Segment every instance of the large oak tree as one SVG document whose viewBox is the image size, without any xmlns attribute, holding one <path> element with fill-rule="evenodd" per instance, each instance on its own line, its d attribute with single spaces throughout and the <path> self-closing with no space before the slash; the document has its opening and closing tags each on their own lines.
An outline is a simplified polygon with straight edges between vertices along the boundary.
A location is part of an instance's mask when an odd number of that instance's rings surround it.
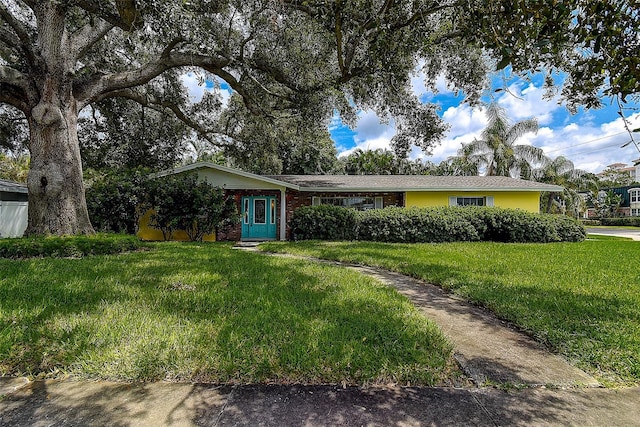
<svg viewBox="0 0 640 427">
<path fill-rule="evenodd" d="M 406 153 L 412 143 L 428 149 L 446 129 L 432 105 L 423 105 L 410 91 L 410 77 L 420 63 L 430 85 L 441 74 L 474 101 L 485 84 L 491 56 L 496 58 L 499 68 L 512 63 L 516 71 L 545 65 L 552 72 L 554 64 L 582 73 L 581 84 L 567 87 L 585 95 L 585 102 L 591 102 L 604 81 L 616 95 L 637 92 L 637 59 L 627 60 L 637 49 L 637 10 L 631 1 L 576 0 L 572 2 L 451 0 L 303 0 L 100 0 L 0 0 L 0 100 L 23 113 L 29 126 L 31 163 L 28 182 L 30 196 L 28 234 L 75 234 L 92 232 L 85 201 L 77 129 L 79 111 L 95 103 L 119 97 L 162 111 L 170 111 L 202 136 L 218 144 L 221 140 L 202 114 L 185 109 L 184 98 L 167 89 L 178 73 L 198 69 L 207 80 L 224 81 L 242 98 L 249 112 L 270 117 L 293 115 L 307 121 L 326 124 L 336 108 L 345 122 L 353 121 L 358 108 L 374 109 L 381 117 L 394 117 L 397 133 L 394 142 L 397 153 Z M 606 28 L 594 38 L 591 32 L 604 18 Z"/>
</svg>

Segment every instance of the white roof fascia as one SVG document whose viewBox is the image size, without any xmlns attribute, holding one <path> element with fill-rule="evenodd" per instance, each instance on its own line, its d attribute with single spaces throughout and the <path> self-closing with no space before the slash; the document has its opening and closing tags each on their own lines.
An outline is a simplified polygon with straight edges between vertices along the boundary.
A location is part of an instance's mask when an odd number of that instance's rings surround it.
<svg viewBox="0 0 640 427">
<path fill-rule="evenodd" d="M 485 192 L 489 191 L 496 192 L 539 192 L 543 191 L 556 192 L 564 191 L 563 187 L 553 185 L 554 189 L 549 188 L 515 187 L 470 187 L 466 188 L 458 187 L 409 188 L 385 188 L 375 187 L 371 188 L 361 187 L 346 188 L 322 187 L 302 187 L 298 190 L 302 192 L 423 192 L 427 191 L 440 192 L 458 191 L 473 192 Z"/>
</svg>

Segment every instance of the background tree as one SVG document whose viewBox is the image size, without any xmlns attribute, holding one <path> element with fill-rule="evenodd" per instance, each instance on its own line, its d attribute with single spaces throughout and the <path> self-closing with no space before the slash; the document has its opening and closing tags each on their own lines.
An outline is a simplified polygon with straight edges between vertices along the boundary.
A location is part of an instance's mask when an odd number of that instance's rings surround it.
<svg viewBox="0 0 640 427">
<path fill-rule="evenodd" d="M 410 80 L 420 60 L 429 86 L 433 88 L 437 76 L 444 74 L 451 85 L 463 91 L 473 103 L 486 84 L 491 58 L 499 58 L 498 69 L 511 63 L 513 71 L 570 69 L 569 91 L 584 93 L 572 99 L 591 103 L 605 85 L 614 93 L 638 93 L 637 39 L 637 8 L 631 0 L 607 3 L 603 10 L 599 0 L 575 0 L 563 3 L 540 0 L 483 2 L 415 0 L 331 1 L 267 0 L 211 2 L 207 0 L 182 1 L 86 0 L 4 0 L 0 4 L 0 102 L 19 109 L 28 121 L 30 154 L 28 234 L 63 234 L 92 233 L 84 197 L 77 127 L 78 115 L 85 107 L 112 98 L 123 97 L 158 110 L 169 111 L 215 145 L 224 141 L 201 115 L 187 114 L 183 97 L 175 98 L 172 91 L 176 73 L 199 69 L 209 81 L 227 83 L 252 113 L 276 117 L 296 115 L 308 121 L 327 124 L 336 109 L 347 124 L 355 122 L 357 109 L 372 109 L 385 118 L 394 117 L 397 132 L 392 143 L 398 157 L 405 157 L 413 143 L 428 151 L 446 129 L 433 105 L 423 105 L 411 91 Z M 601 28 L 598 19 L 604 19 L 604 30 L 592 39 L 593 28 Z M 212 102 L 203 106 L 202 111 L 212 111 L 215 106 Z"/>
<path fill-rule="evenodd" d="M 610 188 L 626 186 L 631 185 L 634 181 L 628 171 L 624 171 L 616 168 L 607 167 L 605 170 L 598 174 L 599 188 Z"/>
<path fill-rule="evenodd" d="M 415 175 L 424 174 L 429 171 L 431 166 L 424 163 L 419 159 L 411 160 L 405 157 L 403 158 L 398 157 L 394 152 L 385 149 L 367 150 L 356 149 L 350 154 L 340 159 L 344 169 L 344 173 L 351 175 L 395 175 L 399 174 L 408 175 Z"/>
<path fill-rule="evenodd" d="M 0 104 L 0 152 L 17 156 L 25 153 L 27 149 L 29 137 L 27 123 L 24 117 L 19 110 L 7 105 Z"/>
<path fill-rule="evenodd" d="M 622 202 L 622 196 L 611 190 L 605 192 L 601 190 L 599 191 L 594 191 L 589 195 L 588 201 L 594 208 L 597 218 L 606 218 L 617 217 L 619 214 L 619 209 Z"/>
<path fill-rule="evenodd" d="M 79 118 L 79 141 L 83 167 L 97 170 L 146 168 L 152 171 L 172 168 L 182 159 L 192 133 L 190 128 L 167 112 L 160 112 L 125 99 L 115 98 L 102 101 L 93 106 L 90 115 Z"/>
<path fill-rule="evenodd" d="M 579 193 L 587 190 L 591 191 L 597 189 L 597 181 L 594 177 L 594 175 L 579 169 L 575 169 L 573 162 L 562 156 L 560 156 L 548 161 L 544 166 L 533 171 L 532 177 L 535 181 L 550 184 L 558 185 L 564 187 L 563 192 L 559 193 L 544 192 L 541 194 L 540 205 L 541 212 L 550 213 L 563 213 L 577 218 L 586 207 L 585 201 Z"/>
<path fill-rule="evenodd" d="M 461 161 L 477 165 L 478 170 L 484 170 L 487 176 L 509 176 L 529 179 L 535 166 L 544 162 L 546 158 L 542 149 L 529 145 L 516 144 L 517 140 L 526 133 L 538 131 L 538 124 L 536 119 L 525 120 L 512 124 L 506 115 L 506 111 L 494 102 L 487 106 L 488 126 L 482 131 L 480 139 L 475 139 L 472 143 L 464 144 L 457 154 Z"/>
<path fill-rule="evenodd" d="M 396 159 L 393 152 L 384 149 L 368 150 L 364 151 L 360 149 L 356 149 L 350 154 L 342 159 L 344 166 L 345 173 L 349 175 L 387 175 L 398 174 L 398 169 Z"/>
<path fill-rule="evenodd" d="M 463 154 L 456 156 L 452 156 L 439 163 L 433 170 L 433 175 L 452 176 L 478 176 L 480 172 L 478 163 L 472 161 Z"/>
<path fill-rule="evenodd" d="M 223 145 L 221 151 L 229 164 L 244 170 L 259 174 L 333 174 L 341 172 L 343 166 L 338 162 L 336 149 L 324 122 L 311 122 L 298 116 L 285 117 L 278 119 L 251 114 L 238 96 L 233 96 L 229 108 L 223 113 L 220 122 L 220 131 L 227 139 Z"/>
<path fill-rule="evenodd" d="M 545 70 L 546 75 L 545 82 L 549 91 L 555 93 L 557 89 L 554 78 L 558 71 L 567 72 L 567 78 L 562 88 L 562 97 L 572 110 L 581 105 L 590 108 L 601 106 L 602 95 L 619 97 L 624 101 L 630 96 L 637 100 L 640 92 L 640 40 L 637 36 L 640 32 L 640 18 L 637 0 L 583 0 L 563 1 L 529 0 L 515 2 L 511 0 L 499 0 L 486 3 L 484 8 L 472 12 L 473 18 L 469 22 L 473 29 L 478 28 L 478 37 L 486 47 L 501 56 L 496 68 L 503 69 L 509 65 L 516 70 Z M 481 31 L 485 28 L 494 28 L 493 32 Z"/>
<path fill-rule="evenodd" d="M 3 179 L 26 184 L 29 166 L 29 157 L 25 154 L 16 155 L 10 154 L 4 154 L 0 151 L 0 179 Z"/>
</svg>

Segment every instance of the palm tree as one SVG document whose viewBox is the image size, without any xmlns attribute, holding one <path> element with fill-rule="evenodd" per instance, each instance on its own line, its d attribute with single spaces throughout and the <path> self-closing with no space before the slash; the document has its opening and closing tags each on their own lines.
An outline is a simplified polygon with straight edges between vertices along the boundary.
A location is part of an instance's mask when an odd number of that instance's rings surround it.
<svg viewBox="0 0 640 427">
<path fill-rule="evenodd" d="M 542 149 L 528 145 L 517 145 L 516 140 L 528 132 L 537 132 L 538 124 L 536 119 L 529 119 L 512 124 L 506 115 L 506 110 L 495 103 L 488 104 L 487 112 L 489 120 L 488 126 L 482 131 L 481 138 L 463 146 L 458 152 L 458 156 L 477 166 L 479 170 L 484 168 L 487 176 L 511 176 L 529 179 L 536 164 L 544 164 L 546 158 Z"/>
<path fill-rule="evenodd" d="M 558 157 L 549 161 L 541 167 L 533 170 L 532 177 L 535 181 L 563 186 L 565 190 L 561 193 L 553 193 L 543 192 L 541 195 L 540 206 L 542 212 L 551 213 L 562 213 L 577 217 L 581 211 L 585 209 L 585 200 L 580 196 L 579 191 L 592 190 L 597 188 L 597 182 L 594 175 L 579 169 L 575 169 L 573 162 L 562 156 Z"/>
</svg>

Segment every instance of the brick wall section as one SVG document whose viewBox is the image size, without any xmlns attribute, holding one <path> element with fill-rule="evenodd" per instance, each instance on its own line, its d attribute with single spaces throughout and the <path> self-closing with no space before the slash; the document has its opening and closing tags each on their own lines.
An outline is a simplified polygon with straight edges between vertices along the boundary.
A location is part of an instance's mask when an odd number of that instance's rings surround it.
<svg viewBox="0 0 640 427">
<path fill-rule="evenodd" d="M 312 197 L 383 197 L 383 207 L 392 206 L 404 206 L 404 194 L 400 192 L 378 193 L 364 193 L 352 192 L 348 193 L 340 192 L 323 192 L 319 193 L 303 192 L 288 189 L 286 193 L 286 203 L 287 219 L 290 219 L 295 209 L 302 206 L 312 206 Z M 242 197 L 249 196 L 275 196 L 277 201 L 277 217 L 276 221 L 277 229 L 276 235 L 278 240 L 280 235 L 280 190 L 227 190 L 225 194 L 233 196 L 236 202 L 238 212 L 242 213 Z M 217 236 L 217 240 L 235 241 L 241 241 L 241 236 L 242 224 L 238 224 L 223 230 L 219 230 Z M 290 238 L 290 228 L 287 220 L 286 238 Z"/>
<path fill-rule="evenodd" d="M 293 190 L 287 190 L 286 199 L 287 203 L 286 207 L 287 213 L 287 219 L 291 218 L 294 210 L 302 206 L 312 206 L 312 197 L 383 197 L 383 207 L 392 206 L 404 206 L 404 193 L 400 192 L 397 193 L 393 192 L 383 193 L 371 192 L 367 193 L 351 192 L 347 193 L 343 192 L 301 192 Z M 287 228 L 286 233 L 287 239 L 289 239 L 291 230 L 290 231 L 289 221 L 287 221 Z"/>
</svg>

